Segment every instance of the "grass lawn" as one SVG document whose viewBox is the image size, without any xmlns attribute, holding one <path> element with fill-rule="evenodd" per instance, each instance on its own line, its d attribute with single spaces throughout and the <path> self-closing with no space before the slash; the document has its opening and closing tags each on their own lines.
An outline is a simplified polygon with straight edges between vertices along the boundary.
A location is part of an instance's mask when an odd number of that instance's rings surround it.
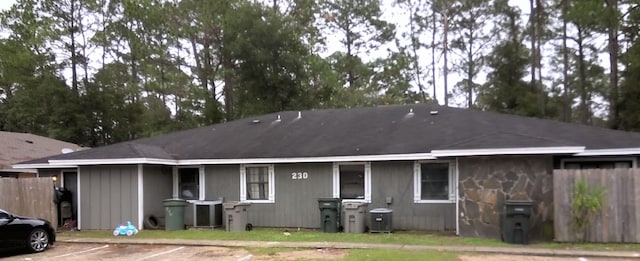
<svg viewBox="0 0 640 261">
<path fill-rule="evenodd" d="M 209 240 L 236 240 L 259 241 L 302 242 L 342 242 L 411 245 L 455 245 L 501 247 L 514 247 L 499 240 L 463 237 L 459 237 L 448 233 L 442 233 L 407 231 L 399 231 L 389 234 L 383 233 L 373 234 L 365 233 L 361 234 L 343 233 L 324 233 L 313 230 L 288 230 L 289 235 L 284 235 L 285 229 L 263 228 L 257 228 L 249 232 L 228 232 L 218 229 L 194 229 L 179 231 L 149 230 L 143 230 L 134 237 L 143 238 L 155 238 Z M 583 244 L 575 243 L 533 242 L 528 247 L 534 247 L 558 249 L 574 249 L 607 251 L 612 250 L 640 251 L 640 244 L 599 244 L 587 243 Z M 79 237 L 102 238 L 113 237 L 111 230 L 103 231 L 59 232 L 58 235 L 64 237 Z"/>
<path fill-rule="evenodd" d="M 194 229 L 179 231 L 149 230 L 142 230 L 134 237 L 143 238 L 167 238 L 186 239 L 209 240 L 238 240 L 261 241 L 300 242 L 341 242 L 364 243 L 394 244 L 413 245 L 462 245 L 485 246 L 508 246 L 510 245 L 497 240 L 461 237 L 449 234 L 420 232 L 410 232 L 400 231 L 389 234 L 385 233 L 377 233 L 373 234 L 365 233 L 360 234 L 350 233 L 324 233 L 317 231 L 306 230 L 296 231 L 288 231 L 289 235 L 284 235 L 285 229 L 257 228 L 249 232 L 227 232 L 223 230 L 216 229 L 212 230 L 208 229 Z M 64 237 L 83 237 L 100 238 L 113 237 L 112 231 L 107 231 L 58 232 L 58 235 Z"/>
</svg>

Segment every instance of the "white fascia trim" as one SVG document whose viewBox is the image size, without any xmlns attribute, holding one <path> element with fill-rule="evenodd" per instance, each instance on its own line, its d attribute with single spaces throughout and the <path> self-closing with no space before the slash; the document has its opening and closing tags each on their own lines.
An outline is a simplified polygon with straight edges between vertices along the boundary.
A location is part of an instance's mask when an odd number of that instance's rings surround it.
<svg viewBox="0 0 640 261">
<path fill-rule="evenodd" d="M 77 165 L 75 166 L 84 165 L 97 165 L 132 164 L 149 164 L 172 165 L 177 165 L 179 161 L 175 160 L 164 159 L 150 158 L 121 158 L 119 159 L 88 159 L 66 160 L 49 160 L 49 165 L 59 167 L 62 165 Z"/>
<path fill-rule="evenodd" d="M 633 155 L 640 154 L 640 148 L 620 148 L 618 149 L 604 149 L 586 150 L 582 151 L 584 152 L 576 153 L 575 156 L 605 156 L 626 155 Z"/>
<path fill-rule="evenodd" d="M 584 152 L 585 148 L 584 146 L 563 146 L 561 147 L 534 147 L 512 148 L 481 149 L 457 150 L 432 150 L 431 154 L 436 157 L 468 156 L 498 155 L 520 155 L 543 154 L 571 154 L 580 153 Z"/>
<path fill-rule="evenodd" d="M 76 165 L 59 165 L 53 166 L 47 163 L 42 163 L 38 164 L 18 164 L 11 166 L 15 169 L 37 169 L 56 168 L 75 168 L 79 167 Z"/>
<path fill-rule="evenodd" d="M 47 163 L 35 164 L 20 164 L 13 166 L 15 167 L 36 169 L 34 168 L 59 168 L 63 167 L 70 168 L 76 167 L 82 165 L 115 165 L 120 164 L 124 165 L 129 164 L 154 164 L 175 166 L 196 165 L 244 164 L 262 164 L 285 163 L 306 163 L 329 162 L 347 162 L 380 161 L 420 160 L 436 159 L 431 153 L 412 153 L 410 154 L 395 154 L 373 155 L 345 156 L 309 157 L 273 158 L 257 158 L 235 159 L 195 159 L 177 160 L 150 158 L 130 158 L 108 159 L 89 159 L 67 160 L 51 160 Z"/>
<path fill-rule="evenodd" d="M 307 163 L 330 162 L 354 162 L 377 161 L 415 160 L 434 159 L 436 158 L 430 153 L 415 153 L 413 154 L 397 154 L 375 155 L 343 156 L 317 157 L 303 157 L 281 158 L 258 158 L 236 159 L 205 159 L 183 160 L 178 161 L 177 165 L 192 165 L 209 164 L 213 165 L 218 164 L 262 164 L 285 163 Z"/>
</svg>

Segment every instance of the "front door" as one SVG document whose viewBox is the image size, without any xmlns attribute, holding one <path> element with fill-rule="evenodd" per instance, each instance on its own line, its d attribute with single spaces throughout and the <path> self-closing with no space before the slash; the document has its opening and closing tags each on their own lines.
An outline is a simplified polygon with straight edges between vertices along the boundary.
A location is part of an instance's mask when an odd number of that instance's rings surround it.
<svg viewBox="0 0 640 261">
<path fill-rule="evenodd" d="M 64 178 L 63 187 L 71 193 L 72 211 L 73 215 L 72 220 L 76 220 L 77 213 L 78 195 L 77 182 L 78 178 L 77 173 L 76 171 L 63 171 Z"/>
</svg>

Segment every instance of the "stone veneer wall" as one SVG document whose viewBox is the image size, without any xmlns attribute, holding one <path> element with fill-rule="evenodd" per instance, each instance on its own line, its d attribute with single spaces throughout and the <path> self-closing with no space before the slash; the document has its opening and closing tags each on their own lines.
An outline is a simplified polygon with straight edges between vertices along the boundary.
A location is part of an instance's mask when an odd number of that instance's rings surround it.
<svg viewBox="0 0 640 261">
<path fill-rule="evenodd" d="M 553 228 L 553 160 L 551 156 L 507 156 L 493 157 L 476 157 L 462 158 L 458 159 L 459 179 L 458 189 L 459 197 L 459 232 L 461 236 L 479 237 L 501 239 L 501 223 L 503 216 L 505 200 L 533 200 L 532 216 L 530 220 L 529 240 L 553 237 L 552 231 L 546 231 Z"/>
</svg>

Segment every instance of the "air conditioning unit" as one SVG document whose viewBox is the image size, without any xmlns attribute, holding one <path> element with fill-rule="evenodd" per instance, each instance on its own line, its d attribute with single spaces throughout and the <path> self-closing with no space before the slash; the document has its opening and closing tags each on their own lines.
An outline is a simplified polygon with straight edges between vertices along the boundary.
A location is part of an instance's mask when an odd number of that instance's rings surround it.
<svg viewBox="0 0 640 261">
<path fill-rule="evenodd" d="M 193 207 L 194 227 L 205 228 L 214 228 L 222 226 L 222 201 L 193 201 Z"/>
<path fill-rule="evenodd" d="M 384 208 L 377 208 L 370 211 L 371 220 L 370 225 L 370 232 L 373 233 L 377 232 L 380 233 L 392 233 L 392 210 Z"/>
</svg>

